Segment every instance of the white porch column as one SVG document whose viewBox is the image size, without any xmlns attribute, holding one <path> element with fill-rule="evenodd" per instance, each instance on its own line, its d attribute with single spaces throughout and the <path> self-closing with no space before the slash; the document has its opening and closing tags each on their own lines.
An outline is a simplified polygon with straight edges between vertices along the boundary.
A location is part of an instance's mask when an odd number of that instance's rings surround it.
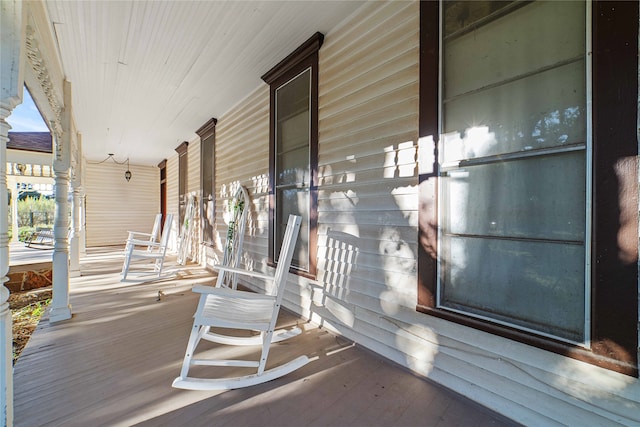
<svg viewBox="0 0 640 427">
<path fill-rule="evenodd" d="M 6 166 L 6 147 L 10 126 L 5 120 L 10 114 L 14 106 L 2 99 L 0 106 L 0 201 L 4 201 L 0 205 L 0 425 L 12 426 L 13 418 L 13 360 L 12 319 L 8 301 L 10 293 L 4 285 L 8 280 L 9 260 L 8 233 L 8 216 Z M 2 13 L 5 13 L 4 1 L 2 7 Z"/>
<path fill-rule="evenodd" d="M 80 259 L 80 239 L 81 235 L 80 231 L 81 227 L 81 211 L 80 206 L 82 202 L 82 190 L 80 186 L 76 186 L 72 181 L 72 190 L 73 194 L 72 205 L 71 226 L 70 245 L 70 277 L 78 277 L 81 275 L 79 257 Z"/>
<path fill-rule="evenodd" d="M 6 146 L 10 127 L 6 120 L 15 106 L 22 102 L 22 97 L 24 81 L 23 77 L 25 32 L 26 20 L 22 2 L 17 0 L 0 0 L 0 41 L 2 45 L 0 52 L 0 425 L 13 426 L 13 370 L 12 347 L 12 320 L 8 302 L 9 292 L 4 285 L 8 280 L 7 276 L 9 268 L 7 183 L 6 168 Z"/>
<path fill-rule="evenodd" d="M 81 135 L 77 134 L 72 160 L 75 159 L 72 166 L 73 170 L 71 181 L 72 192 L 73 196 L 72 201 L 71 229 L 70 240 L 70 277 L 78 277 L 81 275 L 80 266 L 81 239 L 84 237 L 81 231 L 83 227 L 81 219 L 81 215 L 82 197 L 83 189 L 81 185 L 82 181 L 82 142 Z"/>
<path fill-rule="evenodd" d="M 50 313 L 50 322 L 57 322 L 70 319 L 72 315 L 69 300 L 69 244 L 68 240 L 69 228 L 68 214 L 69 210 L 68 202 L 71 132 L 71 83 L 64 81 L 64 108 L 62 112 L 62 131 L 60 135 L 52 132 L 54 143 L 54 155 L 53 166 L 55 178 L 55 208 L 54 231 L 55 242 L 53 256 L 53 275 L 52 298 Z M 52 124 L 51 128 L 56 128 Z"/>
<path fill-rule="evenodd" d="M 19 235 L 18 230 L 18 197 L 17 182 L 14 178 L 8 181 L 11 185 L 11 195 L 12 217 L 12 234 L 11 243 L 17 243 Z M 5 164 L 6 167 L 6 161 Z"/>
<path fill-rule="evenodd" d="M 79 244 L 79 250 L 81 255 L 86 255 L 86 212 L 85 207 L 86 199 L 86 195 L 83 187 L 81 187 L 80 198 L 79 202 L 80 214 L 80 221 Z"/>
</svg>

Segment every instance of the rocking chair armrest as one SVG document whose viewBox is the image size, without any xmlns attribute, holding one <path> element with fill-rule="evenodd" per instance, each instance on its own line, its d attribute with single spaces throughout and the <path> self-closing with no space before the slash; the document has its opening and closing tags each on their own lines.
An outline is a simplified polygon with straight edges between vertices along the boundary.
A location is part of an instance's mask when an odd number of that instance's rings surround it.
<svg viewBox="0 0 640 427">
<path fill-rule="evenodd" d="M 127 243 L 132 244 L 135 246 L 150 246 L 159 247 L 162 245 L 158 242 L 154 242 L 147 240 L 128 239 L 130 240 L 127 240 Z"/>
<path fill-rule="evenodd" d="M 132 235 L 133 236 L 143 236 L 150 237 L 153 235 L 150 233 L 140 232 L 132 231 L 128 231 L 129 237 L 129 239 L 133 239 Z"/>
<path fill-rule="evenodd" d="M 219 265 L 214 265 L 213 268 L 221 272 L 228 272 L 241 275 L 258 278 L 266 280 L 274 280 L 273 274 L 271 275 L 256 271 L 246 270 L 241 268 L 237 268 Z"/>
<path fill-rule="evenodd" d="M 202 285 L 196 285 L 192 288 L 192 292 L 196 293 L 205 294 L 214 294 L 219 296 L 228 297 L 234 297 L 246 299 L 259 300 L 271 300 L 275 297 L 268 295 L 253 292 L 236 290 L 225 288 L 216 288 L 212 286 Z"/>
</svg>

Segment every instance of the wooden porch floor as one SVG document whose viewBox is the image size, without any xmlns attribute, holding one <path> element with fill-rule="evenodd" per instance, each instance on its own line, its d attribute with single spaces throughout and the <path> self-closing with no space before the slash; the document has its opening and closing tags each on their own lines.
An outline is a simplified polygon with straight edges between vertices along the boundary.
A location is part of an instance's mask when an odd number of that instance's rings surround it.
<svg viewBox="0 0 640 427">
<path fill-rule="evenodd" d="M 348 341 L 309 324 L 287 312 L 281 312 L 280 324 L 299 324 L 305 329 L 301 336 L 273 347 L 269 366 L 305 354 L 319 358 L 301 369 L 277 380 L 245 389 L 222 392 L 202 392 L 178 390 L 171 387 L 172 380 L 178 375 L 197 299 L 190 289 L 196 283 L 212 282 L 212 274 L 196 266 L 178 268 L 173 261 L 167 270 L 168 275 L 162 280 L 120 282 L 121 250 L 114 248 L 92 249 L 81 262 L 82 277 L 71 279 L 71 301 L 74 315 L 71 320 L 52 325 L 44 318 L 15 366 L 14 381 L 14 426 L 213 426 L 495 426 L 512 425 L 508 421 L 437 385 L 419 378 L 394 364 Z M 212 345 L 212 352 L 223 350 Z"/>
</svg>

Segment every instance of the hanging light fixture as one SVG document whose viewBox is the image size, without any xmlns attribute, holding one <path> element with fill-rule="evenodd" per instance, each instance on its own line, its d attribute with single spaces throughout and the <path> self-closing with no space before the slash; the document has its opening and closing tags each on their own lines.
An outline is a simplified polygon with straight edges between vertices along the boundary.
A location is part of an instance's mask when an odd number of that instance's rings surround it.
<svg viewBox="0 0 640 427">
<path fill-rule="evenodd" d="M 130 170 L 129 169 L 129 159 L 128 157 L 126 161 L 127 163 L 127 169 L 125 173 L 125 178 L 127 182 L 129 182 L 132 176 L 132 174 Z"/>
<path fill-rule="evenodd" d="M 125 172 L 125 178 L 127 182 L 129 182 L 132 176 L 132 174 L 130 170 L 129 162 L 129 158 L 121 162 L 119 162 L 114 158 L 114 154 L 113 153 L 109 153 L 107 157 L 103 160 L 97 163 L 99 164 L 103 163 L 110 159 L 115 163 L 119 165 L 122 165 L 126 163 L 127 167 L 126 171 Z"/>
</svg>

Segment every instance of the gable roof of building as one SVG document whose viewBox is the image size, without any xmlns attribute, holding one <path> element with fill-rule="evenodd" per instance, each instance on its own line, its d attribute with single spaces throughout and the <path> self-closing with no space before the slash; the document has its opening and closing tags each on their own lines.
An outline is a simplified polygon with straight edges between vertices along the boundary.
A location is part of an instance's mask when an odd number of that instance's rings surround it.
<svg viewBox="0 0 640 427">
<path fill-rule="evenodd" d="M 48 153 L 52 153 L 52 140 L 50 132 L 8 132 L 9 139 L 7 145 L 7 149 L 12 149 L 30 151 Z"/>
</svg>

